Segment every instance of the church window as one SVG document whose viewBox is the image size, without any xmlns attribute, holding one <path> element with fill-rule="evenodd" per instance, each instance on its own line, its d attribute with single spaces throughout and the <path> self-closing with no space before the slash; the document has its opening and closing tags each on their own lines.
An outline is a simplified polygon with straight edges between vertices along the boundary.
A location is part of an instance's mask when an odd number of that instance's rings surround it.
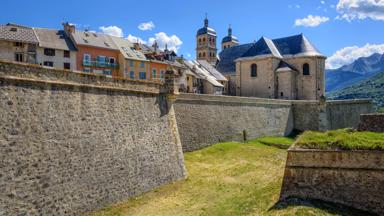
<svg viewBox="0 0 384 216">
<path fill-rule="evenodd" d="M 310 75 L 310 67 L 308 63 L 305 63 L 303 66 L 303 75 Z"/>
<path fill-rule="evenodd" d="M 201 53 L 199 53 L 199 58 L 201 58 Z"/>
<path fill-rule="evenodd" d="M 209 42 L 213 41 L 211 40 L 213 39 L 209 38 Z"/>
<path fill-rule="evenodd" d="M 213 44 L 215 41 L 215 39 L 212 39 Z"/>
<path fill-rule="evenodd" d="M 282 93 L 281 91 L 280 96 L 283 97 L 284 95 L 283 91 Z"/>
<path fill-rule="evenodd" d="M 252 64 L 251 67 L 251 77 L 257 77 L 257 64 Z"/>
<path fill-rule="evenodd" d="M 201 38 L 199 38 L 199 43 L 201 43 Z"/>
<path fill-rule="evenodd" d="M 205 51 L 203 54 L 203 57 L 205 57 Z"/>
<path fill-rule="evenodd" d="M 205 42 L 205 38 L 203 38 L 203 42 Z"/>
</svg>

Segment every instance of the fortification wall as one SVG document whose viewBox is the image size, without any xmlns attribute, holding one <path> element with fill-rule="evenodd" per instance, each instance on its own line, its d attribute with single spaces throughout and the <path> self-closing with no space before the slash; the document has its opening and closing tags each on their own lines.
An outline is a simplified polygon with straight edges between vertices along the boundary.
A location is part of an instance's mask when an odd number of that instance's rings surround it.
<svg viewBox="0 0 384 216">
<path fill-rule="evenodd" d="M 332 130 L 342 128 L 353 128 L 357 129 L 360 121 L 360 114 L 373 113 L 374 109 L 373 105 L 370 100 L 360 99 L 362 100 L 347 100 L 331 101 L 327 101 L 326 112 L 327 114 L 328 130 Z"/>
<path fill-rule="evenodd" d="M 292 101 L 292 105 L 294 122 L 294 129 L 301 131 L 310 130 L 319 130 L 319 126 L 320 112 L 319 107 L 320 103 L 317 101 Z"/>
<path fill-rule="evenodd" d="M 185 173 L 182 150 L 172 107 L 168 108 L 166 96 L 159 94 L 162 87 L 159 83 L 109 79 L 105 77 L 17 64 L 0 62 L 0 162 L 0 215 L 79 215 L 128 198 L 140 194 L 153 188 L 185 177 Z"/>
<path fill-rule="evenodd" d="M 369 114 L 362 114 L 360 117 L 360 122 L 358 128 L 359 131 L 370 131 L 375 132 L 384 133 L 384 113 L 373 113 Z"/>
<path fill-rule="evenodd" d="M 280 136 L 287 135 L 293 130 L 293 118 L 290 101 L 274 100 L 225 96 L 182 94 L 177 99 L 174 105 L 182 146 L 184 151 L 191 151 L 203 148 L 216 143 L 224 141 L 243 141 L 244 137 L 244 132 L 247 139 L 251 139 L 263 136 Z"/>
<path fill-rule="evenodd" d="M 384 153 L 376 151 L 329 151 L 290 149 L 288 153 L 285 172 L 281 194 L 282 200 L 292 197 L 307 199 L 317 199 L 341 204 L 381 215 L 384 213 L 384 198 L 382 194 L 384 182 Z"/>
</svg>

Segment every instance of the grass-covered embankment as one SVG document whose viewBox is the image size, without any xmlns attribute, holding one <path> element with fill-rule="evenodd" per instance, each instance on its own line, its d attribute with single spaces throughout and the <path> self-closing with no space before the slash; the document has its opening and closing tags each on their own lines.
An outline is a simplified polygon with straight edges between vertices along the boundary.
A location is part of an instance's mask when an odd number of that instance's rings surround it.
<svg viewBox="0 0 384 216">
<path fill-rule="evenodd" d="M 384 133 L 364 132 L 360 132 L 350 129 L 340 129 L 340 130 L 321 132 L 308 131 L 299 136 L 295 144 L 295 148 L 309 149 L 330 150 L 377 150 L 384 151 Z"/>
<path fill-rule="evenodd" d="M 106 208 L 90 215 L 94 216 L 131 215 L 154 216 L 171 215 L 169 216 L 200 215 L 214 216 L 219 215 L 324 215 L 340 215 L 340 211 L 327 206 L 314 207 L 312 202 L 290 203 L 281 203 L 276 206 L 280 193 L 286 158 L 286 150 L 265 145 L 256 140 L 244 144 L 233 142 L 221 143 L 202 150 L 185 154 L 185 161 L 188 172 L 188 179 L 164 186 L 140 196 Z"/>
</svg>

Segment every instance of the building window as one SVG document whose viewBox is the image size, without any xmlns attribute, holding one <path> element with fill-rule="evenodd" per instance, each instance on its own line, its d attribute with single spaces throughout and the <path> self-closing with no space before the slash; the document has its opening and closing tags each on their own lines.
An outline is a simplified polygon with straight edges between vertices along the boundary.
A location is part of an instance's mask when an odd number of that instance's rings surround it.
<svg viewBox="0 0 384 216">
<path fill-rule="evenodd" d="M 283 92 L 281 92 L 280 95 L 282 98 L 284 96 Z"/>
<path fill-rule="evenodd" d="M 15 61 L 19 62 L 23 62 L 23 54 L 21 53 L 16 53 L 15 56 Z"/>
<path fill-rule="evenodd" d="M 157 73 L 156 69 L 153 69 L 153 78 L 157 78 Z"/>
<path fill-rule="evenodd" d="M 91 55 L 89 54 L 84 54 L 83 59 L 83 64 L 86 65 L 90 65 L 91 61 Z"/>
<path fill-rule="evenodd" d="M 203 42 L 207 41 L 205 40 L 207 39 L 203 38 Z"/>
<path fill-rule="evenodd" d="M 303 75 L 310 75 L 310 67 L 308 63 L 305 63 L 303 66 Z"/>
<path fill-rule="evenodd" d="M 111 57 L 109 59 L 109 63 L 111 64 L 115 64 L 115 58 Z"/>
<path fill-rule="evenodd" d="M 201 38 L 199 38 L 199 43 L 201 43 Z"/>
<path fill-rule="evenodd" d="M 134 67 L 134 61 L 132 60 L 130 60 L 130 67 Z"/>
<path fill-rule="evenodd" d="M 201 58 L 201 53 L 199 53 L 199 58 Z"/>
<path fill-rule="evenodd" d="M 205 51 L 203 54 L 203 57 L 205 57 Z"/>
<path fill-rule="evenodd" d="M 64 63 L 64 69 L 70 70 L 70 63 Z"/>
<path fill-rule="evenodd" d="M 165 74 L 164 70 L 161 70 L 160 78 L 164 79 L 162 78 L 164 78 L 164 74 Z"/>
<path fill-rule="evenodd" d="M 17 47 L 23 47 L 23 43 L 21 42 L 14 42 L 14 46 Z"/>
<path fill-rule="evenodd" d="M 257 64 L 252 64 L 251 67 L 251 77 L 257 77 Z"/>
<path fill-rule="evenodd" d="M 132 79 L 135 79 L 135 72 L 134 71 L 130 71 L 129 77 Z"/>
<path fill-rule="evenodd" d="M 98 64 L 101 64 L 99 65 L 104 66 L 106 62 L 106 57 L 104 56 L 97 56 L 97 60 Z"/>
<path fill-rule="evenodd" d="M 53 49 L 45 48 L 44 51 L 44 55 L 49 56 L 55 56 L 55 50 Z"/>
<path fill-rule="evenodd" d="M 91 69 L 86 67 L 83 69 L 83 72 L 88 73 L 92 72 L 91 71 Z"/>
<path fill-rule="evenodd" d="M 112 71 L 110 70 L 105 70 L 104 69 L 103 74 L 107 76 L 112 76 Z"/>
<path fill-rule="evenodd" d="M 145 66 L 145 64 L 142 60 L 140 66 L 142 68 L 146 67 Z"/>
<path fill-rule="evenodd" d="M 140 72 L 139 75 L 139 79 L 144 80 L 146 79 L 146 73 L 144 72 Z"/>
<path fill-rule="evenodd" d="M 53 62 L 49 61 L 44 61 L 43 64 L 44 66 L 53 67 Z"/>
<path fill-rule="evenodd" d="M 70 58 L 70 51 L 64 50 L 64 58 Z"/>
</svg>

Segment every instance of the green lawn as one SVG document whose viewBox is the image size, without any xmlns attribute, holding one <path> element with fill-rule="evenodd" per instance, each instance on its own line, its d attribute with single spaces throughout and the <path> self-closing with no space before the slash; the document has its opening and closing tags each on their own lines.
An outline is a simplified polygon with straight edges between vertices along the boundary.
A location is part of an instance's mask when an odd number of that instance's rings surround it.
<svg viewBox="0 0 384 216">
<path fill-rule="evenodd" d="M 185 154 L 185 163 L 189 174 L 188 179 L 160 187 L 143 195 L 106 208 L 90 215 L 94 216 L 119 215 L 140 215 L 144 216 L 161 215 L 177 216 L 182 215 L 221 215 L 340 215 L 340 211 L 336 207 L 320 205 L 306 201 L 306 202 L 281 203 L 276 205 L 279 197 L 286 157 L 286 150 L 262 144 L 258 141 L 252 141 L 245 144 L 232 142 L 223 143 L 198 151 Z"/>
<path fill-rule="evenodd" d="M 299 136 L 296 143 L 295 142 L 295 147 L 307 149 L 337 150 L 380 150 L 380 151 L 384 150 L 384 133 L 364 132 L 359 132 L 349 129 L 341 129 L 339 130 L 323 132 L 318 132 L 308 131 Z"/>
<path fill-rule="evenodd" d="M 273 146 L 284 149 L 287 149 L 293 144 L 294 140 L 295 139 L 288 137 L 263 137 L 256 140 L 257 141 L 263 144 Z"/>
</svg>

